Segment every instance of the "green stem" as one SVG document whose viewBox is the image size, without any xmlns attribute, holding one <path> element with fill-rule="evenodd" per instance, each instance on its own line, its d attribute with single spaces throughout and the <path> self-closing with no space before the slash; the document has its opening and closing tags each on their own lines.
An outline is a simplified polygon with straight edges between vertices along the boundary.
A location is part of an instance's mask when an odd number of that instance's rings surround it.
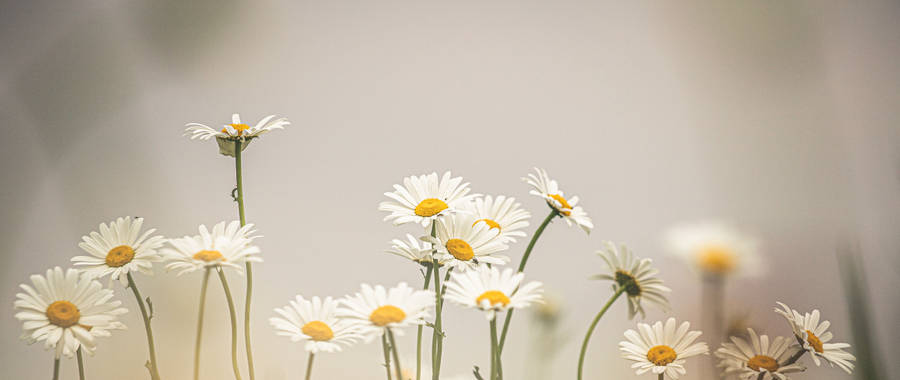
<svg viewBox="0 0 900 380">
<path fill-rule="evenodd" d="M 581 349 L 578 364 L 577 380 L 581 380 L 582 378 L 584 360 L 590 339 L 595 328 L 601 318 L 614 302 L 625 290 L 627 286 L 620 286 L 619 288 L 598 313 L 593 320 L 586 334 Z"/>
<path fill-rule="evenodd" d="M 559 211 L 554 208 L 551 208 L 552 210 L 542 222 L 536 230 L 526 249 L 522 259 L 518 267 L 518 272 L 522 272 L 524 269 L 528 259 L 537 241 L 554 217 L 559 216 Z M 498 355 L 502 353 L 503 348 L 505 344 L 509 326 L 513 315 L 513 309 L 510 309 L 507 313 L 500 338 L 498 349 Z"/>
<path fill-rule="evenodd" d="M 236 314 L 233 300 L 224 272 L 221 268 L 217 268 L 217 272 L 225 294 L 230 316 L 232 334 L 231 349 L 232 362 L 234 374 L 237 380 L 241 380 L 241 377 L 238 363 L 237 350 L 237 327 Z"/>
<path fill-rule="evenodd" d="M 252 262 L 245 262 L 246 276 L 245 309 L 244 312 L 244 332 L 245 348 L 247 359 L 250 380 L 255 380 L 255 374 L 252 351 L 250 327 L 252 322 L 250 316 L 251 310 L 252 288 L 253 281 L 252 268 Z M 246 223 L 242 178 L 242 140 L 235 140 L 235 170 L 237 194 L 237 199 L 240 222 L 242 228 Z"/>
<path fill-rule="evenodd" d="M 79 377 L 80 380 L 84 380 L 85 379 L 84 370 L 83 358 L 82 349 L 83 348 L 79 347 L 76 352 Z"/>
<path fill-rule="evenodd" d="M 314 357 L 315 356 L 311 351 L 309 354 L 307 366 L 306 371 L 305 380 L 309 380 L 311 379 L 311 375 Z"/>
<path fill-rule="evenodd" d="M 51 379 L 56 380 L 58 380 L 60 363 L 60 359 L 58 358 L 54 358 L 53 378 Z"/>
<path fill-rule="evenodd" d="M 420 323 L 417 328 L 417 337 L 416 360 L 416 380 L 420 380 L 421 372 L 421 344 L 423 332 L 423 327 Z M 425 276 L 424 285 L 423 287 L 426 291 L 429 287 L 430 281 L 432 274 L 433 266 L 428 266 Z"/>
<path fill-rule="evenodd" d="M 395 341 L 394 336 L 390 328 L 385 328 L 391 348 L 392 353 L 396 372 L 396 376 L 398 380 L 403 380 L 401 364 L 399 357 L 397 346 Z"/>
<path fill-rule="evenodd" d="M 391 371 L 391 367 L 390 350 L 388 346 L 387 338 L 386 334 L 382 334 L 382 342 L 385 364 L 387 380 L 391 380 L 392 378 Z M 401 380 L 403 379 L 398 379 Z"/>
<path fill-rule="evenodd" d="M 149 348 L 150 364 L 149 368 L 152 380 L 158 380 L 160 379 L 158 371 L 154 340 L 149 316 L 147 312 L 145 304 L 140 292 L 137 287 L 130 272 L 126 274 L 128 282 L 128 287 L 131 288 L 136 298 L 143 320 Z"/>
<path fill-rule="evenodd" d="M 433 265 L 435 269 L 434 277 L 435 283 L 435 295 L 436 299 L 435 310 L 436 314 L 435 318 L 432 343 L 432 368 L 433 366 L 432 380 L 439 380 L 441 363 L 443 337 L 442 322 L 443 290 L 440 277 L 439 264 L 437 259 L 433 257 Z M 446 273 L 449 277 L 450 271 L 449 268 Z"/>
<path fill-rule="evenodd" d="M 193 380 L 199 380 L 199 373 L 200 351 L 202 336 L 203 321 L 205 308 L 205 302 L 210 272 L 210 268 L 207 268 L 204 272 L 201 288 L 198 315 L 198 322 L 195 345 L 194 356 L 194 365 Z"/>
<path fill-rule="evenodd" d="M 658 380 L 664 380 L 664 373 L 660 373 L 658 376 Z M 762 379 L 762 376 L 760 376 L 760 380 Z M 763 373 L 759 374 L 762 375 L 762 374 Z"/>
<path fill-rule="evenodd" d="M 808 350 L 802 349 L 802 348 L 804 343 L 801 337 L 794 335 L 799 344 L 801 348 L 801 350 L 798 351 L 789 358 L 782 366 L 785 366 L 790 365 L 794 363 L 802 357 L 807 351 Z"/>
<path fill-rule="evenodd" d="M 495 317 L 491 319 L 490 324 L 491 352 L 491 379 L 502 380 L 502 364 L 498 348 L 497 325 L 496 314 Z"/>
</svg>

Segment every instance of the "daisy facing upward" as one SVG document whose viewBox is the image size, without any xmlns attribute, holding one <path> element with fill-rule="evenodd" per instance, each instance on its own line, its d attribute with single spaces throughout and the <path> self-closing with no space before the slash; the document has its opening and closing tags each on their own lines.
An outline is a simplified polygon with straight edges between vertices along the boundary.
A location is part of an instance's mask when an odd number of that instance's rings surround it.
<svg viewBox="0 0 900 380">
<path fill-rule="evenodd" d="M 395 226 L 410 223 L 416 223 L 427 228 L 438 217 L 458 212 L 478 194 L 469 194 L 468 183 L 462 183 L 462 177 L 452 177 L 451 172 L 447 171 L 439 180 L 437 173 L 418 176 L 411 176 L 403 179 L 403 185 L 393 185 L 395 191 L 383 193 L 392 200 L 379 203 L 378 209 L 391 213 L 383 220 L 391 220 Z"/>
<path fill-rule="evenodd" d="M 684 321 L 681 325 L 677 325 L 675 318 L 669 318 L 665 323 L 658 321 L 652 325 L 639 323 L 637 331 L 628 329 L 624 334 L 627 340 L 619 343 L 623 358 L 634 362 L 632 366 L 638 375 L 651 372 L 661 380 L 665 377 L 677 379 L 686 373 L 685 364 L 687 358 L 708 353 L 707 343 L 699 342 L 695 343 L 696 339 L 703 333 L 699 331 L 689 331 L 690 323 Z"/>
</svg>

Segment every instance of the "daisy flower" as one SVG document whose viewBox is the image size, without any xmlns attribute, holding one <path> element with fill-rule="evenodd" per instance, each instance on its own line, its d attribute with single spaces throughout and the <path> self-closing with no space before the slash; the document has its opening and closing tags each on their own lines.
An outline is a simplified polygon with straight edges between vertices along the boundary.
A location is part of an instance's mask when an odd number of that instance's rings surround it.
<svg viewBox="0 0 900 380">
<path fill-rule="evenodd" d="M 342 351 L 342 346 L 348 346 L 361 337 L 356 333 L 352 323 L 337 318 L 336 313 L 338 302 L 331 297 L 327 297 L 323 300 L 318 297 L 313 297 L 310 301 L 299 295 L 285 307 L 273 309 L 281 317 L 273 317 L 268 320 L 276 330 L 277 335 L 289 337 L 292 342 L 305 341 L 305 350 L 312 353 Z"/>
<path fill-rule="evenodd" d="M 242 273 L 240 263 L 247 261 L 256 262 L 263 261 L 257 255 L 261 250 L 251 243 L 259 236 L 254 236 L 253 223 L 241 227 L 239 221 L 233 221 L 227 224 L 223 221 L 215 225 L 210 232 L 205 225 L 199 226 L 199 235 L 167 240 L 171 247 L 164 248 L 161 253 L 169 261 L 165 268 L 170 271 L 175 270 L 178 275 L 217 266 L 234 268 L 238 273 Z"/>
<path fill-rule="evenodd" d="M 715 354 L 720 360 L 719 367 L 723 368 L 723 375 L 733 375 L 742 380 L 769 380 L 774 379 L 785 380 L 789 378 L 784 374 L 804 371 L 805 367 L 799 363 L 786 364 L 797 349 L 791 347 L 791 339 L 779 336 L 773 339 L 771 344 L 767 335 L 758 336 L 753 329 L 748 328 L 750 341 L 734 336 L 730 337 L 731 341 L 722 344 Z"/>
<path fill-rule="evenodd" d="M 638 323 L 638 331 L 629 329 L 624 334 L 628 341 L 619 342 L 619 347 L 622 352 L 623 358 L 633 361 L 632 368 L 636 369 L 636 374 L 640 375 L 650 371 L 654 374 L 664 374 L 670 378 L 677 379 L 686 373 L 684 366 L 685 360 L 690 357 L 702 354 L 708 354 L 708 346 L 702 342 L 693 343 L 702 333 L 698 331 L 689 331 L 690 323 L 684 322 L 676 328 L 676 318 L 669 318 L 664 325 L 660 320 L 653 325 Z"/>
<path fill-rule="evenodd" d="M 152 263 L 160 261 L 161 257 L 156 250 L 163 245 L 165 239 L 161 236 L 150 236 L 156 229 L 150 229 L 141 234 L 143 218 L 120 217 L 109 224 L 102 223 L 98 226 L 100 232 L 92 231 L 89 236 L 83 236 L 79 247 L 92 256 L 77 256 L 71 259 L 75 266 L 82 266 L 81 270 L 83 274 L 93 278 L 100 278 L 110 274 L 110 280 L 120 280 L 122 284 L 126 284 L 126 274 L 136 271 L 152 276 Z"/>
<path fill-rule="evenodd" d="M 673 227 L 666 234 L 665 239 L 670 252 L 683 259 L 702 274 L 716 276 L 726 276 L 734 273 L 755 274 L 758 270 L 758 256 L 756 248 L 757 244 L 754 240 L 725 225 L 716 223 L 700 223 L 702 224 L 684 225 Z"/>
<path fill-rule="evenodd" d="M 399 239 L 393 239 L 391 248 L 385 252 L 406 258 L 423 266 L 429 266 L 433 264 L 432 254 L 433 250 L 431 243 L 425 242 L 417 238 L 410 234 L 407 234 L 406 241 Z M 447 261 L 442 254 L 439 260 L 439 265 L 444 265 Z"/>
<path fill-rule="evenodd" d="M 837 366 L 849 374 L 851 373 L 855 365 L 851 362 L 856 360 L 855 356 L 842 349 L 851 347 L 849 343 L 829 343 L 834 336 L 828 330 L 830 322 L 826 320 L 820 322 L 820 313 L 818 309 L 814 310 L 810 313 L 801 314 L 783 303 L 777 302 L 782 309 L 774 309 L 777 313 L 785 317 L 791 325 L 794 334 L 798 341 L 802 343 L 802 349 L 810 353 L 816 365 L 820 367 L 820 358 L 824 359 L 833 366 Z"/>
<path fill-rule="evenodd" d="M 487 320 L 495 319 L 496 313 L 512 309 L 519 309 L 527 307 L 534 303 L 541 303 L 543 290 L 540 282 L 533 281 L 519 287 L 524 277 L 524 273 L 515 273 L 510 267 L 501 272 L 495 267 L 489 267 L 482 265 L 476 269 L 460 273 L 452 272 L 450 281 L 447 285 L 446 299 L 465 307 L 479 309 L 486 312 Z"/>
<path fill-rule="evenodd" d="M 427 228 L 438 216 L 456 213 L 477 194 L 469 195 L 468 183 L 462 183 L 462 177 L 451 177 L 451 172 L 447 171 L 439 180 L 436 172 L 426 175 L 405 177 L 402 185 L 394 185 L 395 191 L 383 193 L 392 200 L 380 203 L 378 210 L 390 212 L 383 220 L 393 220 L 393 225 L 399 225 L 407 223 L 417 223 Z"/>
<path fill-rule="evenodd" d="M 64 272 L 59 266 L 47 271 L 45 276 L 35 274 L 30 277 L 33 287 L 23 283 L 19 286 L 26 293 L 18 293 L 14 305 L 16 318 L 24 323 L 22 339 L 31 344 L 43 340 L 46 349 L 54 349 L 56 358 L 64 355 L 71 358 L 79 348 L 92 355 L 96 347 L 96 338 L 110 336 L 110 330 L 125 329 L 124 325 L 117 320 L 118 316 L 126 313 L 127 309 L 120 307 L 121 301 L 112 301 L 113 293 L 112 289 L 104 289 L 100 283 L 74 269 L 69 269 Z"/>
<path fill-rule="evenodd" d="M 530 173 L 527 178 L 522 179 L 534 188 L 530 194 L 543 198 L 551 208 L 557 211 L 566 221 L 568 226 L 576 225 L 583 229 L 588 234 L 593 227 L 592 221 L 582 207 L 578 206 L 579 200 L 578 196 L 572 196 L 567 199 L 555 180 L 550 179 L 545 170 L 539 168 L 535 168 L 535 173 Z"/>
<path fill-rule="evenodd" d="M 358 329 L 359 333 L 367 343 L 383 334 L 386 328 L 390 328 L 394 333 L 403 335 L 401 328 L 413 325 L 425 324 L 425 320 L 429 315 L 429 309 L 435 306 L 434 292 L 427 290 L 417 290 L 410 287 L 405 283 L 400 283 L 395 287 L 387 289 L 380 285 L 372 287 L 367 284 L 361 284 L 361 291 L 352 296 L 348 296 L 339 301 L 344 307 L 337 309 L 337 318 L 345 318 L 354 323 Z"/>
<path fill-rule="evenodd" d="M 515 242 L 517 237 L 522 237 L 527 236 L 525 232 L 521 230 L 529 225 L 528 220 L 530 217 L 530 213 L 521 207 L 520 203 L 515 202 L 515 198 L 500 195 L 495 198 L 489 196 L 475 198 L 471 205 L 471 212 L 475 215 L 476 223 L 485 223 L 492 229 L 498 229 L 500 238 L 511 242 Z"/>
<path fill-rule="evenodd" d="M 445 260 L 448 267 L 464 270 L 476 267 L 482 263 L 503 265 L 510 261 L 508 257 L 494 254 L 508 249 L 504 241 L 499 238 L 499 231 L 490 227 L 485 223 L 475 223 L 474 215 L 460 213 L 450 215 L 444 218 L 438 219 L 435 225 L 435 236 L 426 236 L 421 239 L 432 243 L 436 247 L 440 255 L 439 260 Z"/>
<path fill-rule="evenodd" d="M 206 140 L 215 137 L 219 145 L 221 154 L 234 157 L 234 141 L 241 140 L 242 144 L 241 150 L 245 149 L 252 139 L 257 137 L 264 133 L 277 129 L 282 129 L 291 123 L 285 118 L 281 118 L 275 119 L 276 115 L 270 115 L 262 119 L 253 126 L 242 123 L 240 116 L 236 113 L 232 115 L 232 123 L 224 125 L 222 129 L 216 129 L 203 124 L 195 123 L 190 123 L 186 124 L 185 135 L 189 136 L 191 140 L 197 139 Z"/>
<path fill-rule="evenodd" d="M 618 248 L 613 242 L 607 241 L 602 249 L 596 253 L 606 262 L 610 274 L 602 274 L 593 276 L 592 278 L 613 281 L 613 290 L 617 291 L 623 286 L 629 301 L 628 315 L 631 320 L 639 313 L 644 317 L 644 311 L 640 301 L 645 300 L 655 304 L 668 311 L 669 305 L 665 293 L 671 292 L 670 288 L 662 285 L 663 281 L 655 277 L 659 271 L 651 266 L 653 261 L 649 258 L 639 259 L 624 245 Z"/>
</svg>

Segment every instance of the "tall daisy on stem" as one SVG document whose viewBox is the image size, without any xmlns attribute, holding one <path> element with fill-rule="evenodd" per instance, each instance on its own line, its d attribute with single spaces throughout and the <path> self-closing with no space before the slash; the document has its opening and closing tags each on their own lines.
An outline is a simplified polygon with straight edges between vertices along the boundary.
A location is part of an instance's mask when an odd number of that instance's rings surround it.
<svg viewBox="0 0 900 380">
<path fill-rule="evenodd" d="M 236 186 L 231 194 L 238 206 L 239 217 L 241 226 L 246 225 L 242 177 L 242 152 L 250 143 L 254 139 L 267 132 L 278 129 L 283 129 L 291 123 L 285 118 L 276 118 L 276 115 L 270 115 L 262 119 L 253 126 L 242 123 L 240 116 L 235 113 L 232 117 L 232 123 L 224 125 L 222 129 L 218 130 L 199 123 L 190 123 L 186 125 L 185 134 L 190 136 L 192 140 L 196 139 L 207 140 L 214 137 L 218 144 L 220 154 L 235 158 L 235 170 Z M 247 357 L 250 380 L 255 380 L 250 328 L 251 322 L 251 307 L 253 278 L 252 273 L 252 265 L 251 261 L 246 261 L 246 283 L 244 321 L 244 329 L 245 349 Z"/>
<path fill-rule="evenodd" d="M 170 271 L 176 271 L 178 275 L 203 270 L 198 317 L 198 323 L 194 356 L 194 380 L 199 379 L 199 364 L 206 293 L 210 272 L 215 270 L 221 281 L 228 305 L 232 331 L 232 342 L 231 349 L 233 370 L 236 380 L 241 378 L 237 360 L 237 330 L 234 303 L 224 272 L 224 268 L 232 268 L 240 274 L 242 268 L 240 264 L 251 261 L 258 262 L 263 260 L 256 255 L 261 251 L 251 243 L 255 238 L 252 224 L 241 226 L 238 221 L 231 221 L 226 227 L 226 222 L 219 222 L 210 232 L 204 224 L 199 227 L 199 235 L 168 240 L 170 247 L 162 249 L 162 254 L 168 261 L 166 268 Z"/>
<path fill-rule="evenodd" d="M 658 379 L 662 380 L 666 377 L 676 380 L 687 372 L 684 366 L 687 358 L 708 353 L 707 343 L 694 341 L 703 333 L 699 331 L 689 331 L 690 323 L 684 322 L 676 327 L 677 324 L 675 318 L 670 318 L 664 323 L 659 321 L 651 325 L 639 322 L 637 331 L 629 329 L 623 334 L 628 340 L 619 342 L 619 347 L 623 358 L 634 362 L 631 367 L 636 370 L 636 374 L 640 375 L 649 372 L 658 375 Z"/>
<path fill-rule="evenodd" d="M 662 285 L 662 280 L 655 277 L 659 271 L 652 267 L 652 260 L 648 258 L 639 259 L 624 245 L 617 247 L 614 243 L 607 241 L 598 254 L 607 264 L 610 272 L 594 276 L 593 278 L 613 281 L 613 289 L 614 293 L 595 317 L 589 327 L 582 344 L 578 362 L 578 380 L 582 379 L 584 361 L 591 336 L 599 321 L 612 304 L 624 293 L 628 296 L 628 311 L 629 319 L 633 319 L 639 312 L 643 318 L 644 312 L 641 303 L 643 299 L 656 304 L 664 309 L 668 309 L 668 303 L 665 294 L 672 290 Z"/>
<path fill-rule="evenodd" d="M 87 236 L 83 236 L 79 247 L 91 256 L 77 256 L 71 259 L 76 266 L 81 266 L 83 275 L 92 278 L 101 278 L 109 274 L 111 281 L 117 279 L 131 289 L 141 312 L 148 344 L 150 358 L 147 367 L 153 380 L 160 379 L 151 322 L 152 314 L 149 314 L 144 300 L 132 276 L 132 271 L 152 275 L 152 263 L 162 260 L 156 249 L 163 245 L 165 240 L 162 236 L 150 236 L 156 229 L 150 229 L 141 234 L 143 218 L 120 217 L 108 224 L 103 223 L 99 225 L 100 232 L 93 231 Z M 149 296 L 145 301 L 150 304 Z"/>
</svg>

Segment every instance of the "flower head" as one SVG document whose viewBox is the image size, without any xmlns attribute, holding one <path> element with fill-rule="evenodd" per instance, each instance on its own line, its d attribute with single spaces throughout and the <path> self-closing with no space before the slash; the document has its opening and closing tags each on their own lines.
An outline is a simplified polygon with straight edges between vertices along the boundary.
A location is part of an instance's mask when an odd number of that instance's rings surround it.
<svg viewBox="0 0 900 380">
<path fill-rule="evenodd" d="M 776 313 L 783 315 L 790 325 L 797 341 L 802 343 L 802 348 L 810 353 L 815 364 L 820 366 L 820 358 L 825 360 L 833 366 L 837 366 L 849 374 L 854 367 L 855 356 L 842 349 L 851 347 L 849 343 L 832 343 L 833 334 L 827 330 L 831 326 L 828 320 L 820 321 L 820 313 L 817 308 L 810 313 L 801 314 L 783 303 L 779 302 L 777 303 L 782 309 L 775 309 Z"/>
<path fill-rule="evenodd" d="M 576 225 L 580 227 L 588 234 L 593 227 L 592 221 L 582 207 L 578 206 L 579 200 L 577 196 L 566 197 L 555 180 L 550 179 L 545 170 L 539 168 L 535 168 L 535 172 L 522 179 L 534 188 L 529 193 L 545 200 L 550 207 L 558 212 L 560 216 L 564 218 L 566 222 L 569 226 Z"/>
<path fill-rule="evenodd" d="M 438 252 L 441 256 L 437 259 L 446 261 L 447 266 L 464 270 L 476 267 L 480 264 L 485 263 L 500 265 L 507 264 L 509 257 L 495 254 L 509 248 L 499 236 L 499 231 L 483 223 L 476 223 L 473 215 L 465 213 L 459 213 L 438 219 L 435 225 L 435 236 L 426 236 L 422 238 L 437 247 Z"/>
<path fill-rule="evenodd" d="M 251 140 L 259 136 L 264 133 L 277 129 L 282 129 L 291 123 L 285 118 L 281 118 L 275 119 L 276 115 L 270 115 L 262 119 L 253 126 L 242 123 L 240 116 L 236 113 L 232 115 L 232 123 L 224 125 L 222 129 L 216 129 L 203 124 L 195 123 L 187 123 L 185 131 L 185 135 L 189 135 L 192 140 L 197 139 L 206 140 L 215 137 L 219 145 L 221 154 L 229 156 L 235 156 L 234 141 L 242 141 L 241 150 L 245 149 Z"/>
<path fill-rule="evenodd" d="M 338 303 L 331 297 L 327 297 L 323 300 L 318 297 L 313 297 L 310 301 L 298 295 L 285 308 L 276 308 L 275 312 L 281 317 L 273 317 L 269 319 L 270 324 L 275 328 L 278 335 L 289 337 L 294 342 L 305 341 L 305 350 L 312 353 L 341 351 L 343 346 L 348 346 L 362 337 L 355 330 L 354 325 L 348 321 L 339 319 L 336 314 Z"/>
<path fill-rule="evenodd" d="M 168 262 L 165 269 L 177 271 L 177 275 L 213 267 L 230 267 L 235 269 L 238 273 L 242 273 L 240 264 L 246 261 L 257 262 L 263 261 L 257 255 L 260 251 L 258 247 L 252 244 L 253 240 L 259 236 L 254 236 L 253 223 L 241 227 L 239 221 L 233 221 L 227 224 L 223 221 L 215 225 L 210 232 L 205 225 L 199 226 L 199 235 L 188 236 L 168 240 L 170 247 L 163 248 L 162 253 Z"/>
<path fill-rule="evenodd" d="M 482 197 L 478 197 L 470 204 L 472 213 L 475 217 L 477 223 L 484 223 L 492 229 L 497 229 L 499 232 L 499 237 L 504 240 L 515 242 L 516 238 L 526 236 L 526 233 L 521 230 L 529 225 L 528 220 L 531 214 L 526 210 L 522 208 L 520 203 L 515 202 L 515 198 L 500 195 L 494 198 L 489 195 Z"/>
<path fill-rule="evenodd" d="M 150 229 L 141 234 L 143 218 L 120 217 L 108 225 L 102 222 L 99 226 L 99 232 L 94 231 L 88 236 L 84 236 L 78 246 L 91 256 L 78 256 L 71 258 L 75 266 L 80 266 L 84 275 L 94 278 L 100 278 L 110 274 L 110 280 L 119 280 L 125 285 L 127 273 L 138 271 L 145 274 L 152 275 L 152 263 L 160 261 L 161 257 L 156 250 L 164 244 L 165 240 L 162 236 L 150 236 L 156 229 Z"/>
<path fill-rule="evenodd" d="M 716 223 L 704 223 L 700 224 L 676 226 L 667 232 L 665 238 L 670 252 L 681 258 L 703 275 L 720 277 L 736 273 L 745 274 L 755 274 L 758 270 L 757 244 L 754 240 L 725 225 Z"/>
<path fill-rule="evenodd" d="M 514 273 L 510 267 L 501 272 L 498 268 L 481 265 L 477 269 L 464 272 L 453 272 L 447 286 L 446 299 L 463 306 L 478 309 L 485 311 L 488 320 L 494 319 L 497 312 L 502 312 L 511 309 L 518 309 L 527 307 L 534 303 L 542 303 L 542 283 L 533 281 L 519 287 L 524 277 L 524 273 Z"/>
<path fill-rule="evenodd" d="M 402 185 L 394 185 L 395 191 L 383 193 L 392 200 L 380 203 L 377 209 L 391 213 L 384 220 L 392 220 L 395 225 L 410 223 L 417 223 L 425 227 L 429 226 L 438 217 L 458 212 L 478 194 L 469 194 L 468 183 L 462 183 L 463 179 L 459 177 L 452 177 L 448 170 L 439 180 L 437 173 L 433 173 L 426 175 L 405 177 Z"/>
<path fill-rule="evenodd" d="M 433 263 L 432 253 L 434 249 L 431 243 L 423 241 L 408 233 L 405 241 L 400 239 L 393 239 L 391 248 L 385 252 L 406 258 L 423 266 L 431 266 Z M 439 259 L 439 265 L 446 264 L 447 259 L 442 256 Z"/>
<path fill-rule="evenodd" d="M 774 379 L 787 380 L 786 373 L 800 372 L 806 369 L 801 363 L 787 363 L 792 355 L 798 350 L 791 346 L 791 339 L 779 336 L 770 341 L 768 336 L 764 335 L 758 336 L 754 330 L 748 328 L 750 340 L 749 342 L 742 338 L 731 336 L 731 342 L 723 343 L 721 347 L 716 351 L 715 356 L 720 359 L 719 367 L 723 369 L 723 375 L 734 375 L 743 380 L 753 380 L 757 379 L 770 380 Z"/>
<path fill-rule="evenodd" d="M 613 281 L 613 289 L 617 291 L 624 286 L 629 302 L 629 319 L 633 319 L 638 312 L 644 318 L 644 312 L 641 302 L 645 300 L 658 305 L 664 309 L 668 309 L 669 305 L 665 293 L 672 292 L 669 288 L 663 285 L 661 280 L 655 277 L 659 271 L 652 266 L 652 258 L 637 259 L 625 245 L 618 247 L 613 242 L 607 241 L 602 249 L 596 253 L 606 262 L 609 269 L 609 274 L 594 275 L 592 278 Z"/>
<path fill-rule="evenodd" d="M 124 325 L 117 320 L 118 316 L 126 313 L 127 309 L 120 307 L 121 301 L 112 301 L 113 293 L 112 289 L 104 289 L 100 283 L 74 269 L 64 271 L 59 267 L 47 270 L 46 275 L 42 276 L 37 274 L 31 276 L 32 286 L 25 284 L 19 285 L 25 293 L 17 293 L 14 307 L 18 311 L 14 316 L 24 324 L 22 339 L 31 344 L 43 340 L 46 349 L 54 349 L 56 358 L 63 355 L 71 358 L 79 348 L 92 355 L 96 347 L 96 338 L 110 336 L 110 330 L 125 329 Z"/>
<path fill-rule="evenodd" d="M 395 287 L 387 289 L 380 285 L 372 287 L 367 284 L 361 284 L 361 291 L 352 296 L 348 296 L 339 301 L 344 307 L 337 310 L 338 318 L 344 318 L 354 323 L 363 339 L 368 342 L 383 334 L 386 328 L 390 328 L 395 334 L 402 335 L 402 328 L 412 325 L 424 324 L 426 319 L 429 315 L 429 309 L 435 305 L 434 292 L 426 290 L 417 290 L 410 287 L 405 283 L 400 283 Z"/>
<path fill-rule="evenodd" d="M 684 322 L 676 328 L 676 318 L 669 318 L 664 325 L 660 320 L 653 325 L 638 323 L 638 331 L 628 329 L 624 334 L 628 341 L 619 342 L 619 347 L 624 358 L 635 362 L 632 366 L 638 375 L 651 371 L 655 374 L 662 374 L 676 380 L 687 372 L 684 367 L 685 359 L 702 354 L 708 354 L 708 347 L 704 342 L 693 343 L 702 333 L 698 331 L 689 331 L 690 323 Z"/>
</svg>

